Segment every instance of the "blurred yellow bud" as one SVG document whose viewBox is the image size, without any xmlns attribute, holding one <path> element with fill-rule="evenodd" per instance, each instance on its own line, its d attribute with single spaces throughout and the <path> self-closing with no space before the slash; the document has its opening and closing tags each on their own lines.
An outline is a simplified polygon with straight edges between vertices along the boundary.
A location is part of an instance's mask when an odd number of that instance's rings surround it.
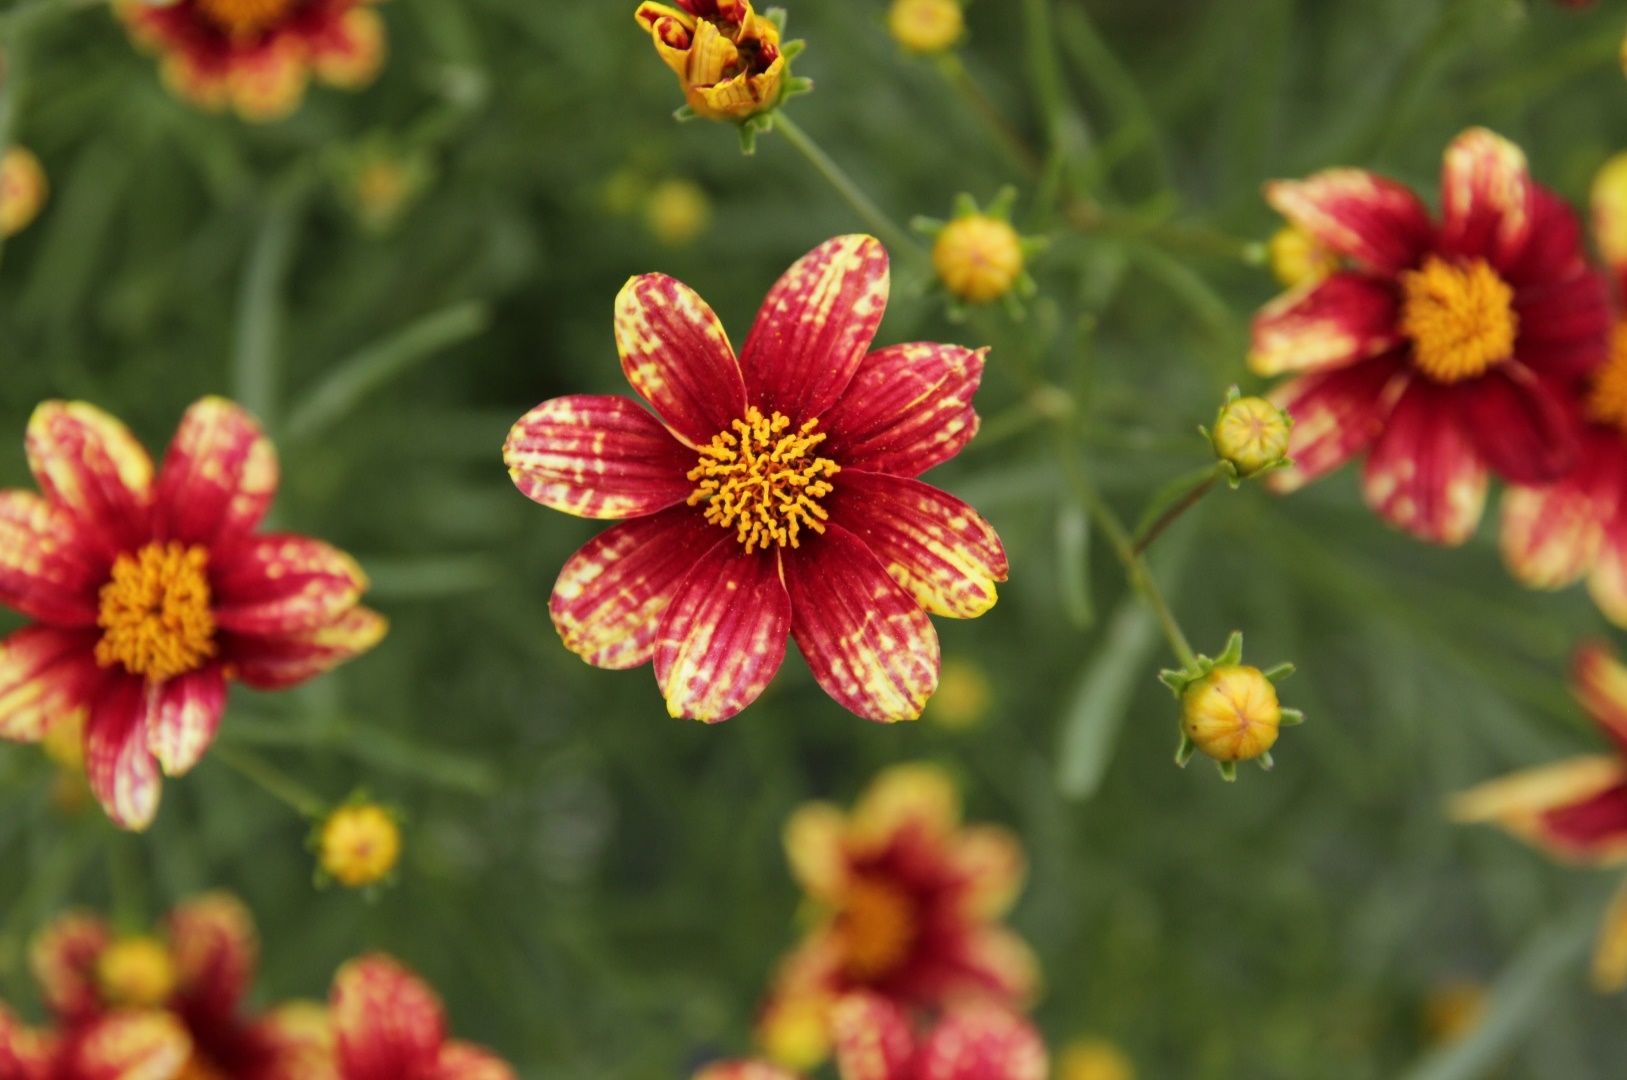
<svg viewBox="0 0 1627 1080">
<path fill-rule="evenodd" d="M 1271 237 L 1268 249 L 1270 266 L 1278 281 L 1286 287 L 1292 288 L 1318 281 L 1336 271 L 1339 266 L 1337 257 L 1306 232 L 1292 225 L 1286 225 Z"/>
<path fill-rule="evenodd" d="M 334 811 L 322 826 L 319 841 L 319 859 L 322 870 L 348 888 L 361 888 L 381 881 L 393 870 L 399 859 L 401 848 L 400 828 L 394 816 L 378 805 L 364 802 L 345 805 Z"/>
<path fill-rule="evenodd" d="M 989 712 L 992 696 L 991 684 L 984 669 L 975 662 L 962 659 L 949 659 L 942 663 L 938 689 L 926 706 L 924 714 L 926 719 L 951 730 L 964 730 L 980 725 Z"/>
<path fill-rule="evenodd" d="M 104 950 L 97 962 L 96 971 L 98 983 L 106 999 L 114 1005 L 138 1008 L 149 1008 L 164 1004 L 175 989 L 176 973 L 167 948 L 161 943 L 149 937 L 131 937 L 116 942 Z"/>
<path fill-rule="evenodd" d="M 52 724 L 46 731 L 40 746 L 46 757 L 62 769 L 70 772 L 83 774 L 85 765 L 84 738 L 85 712 L 78 711 Z"/>
<path fill-rule="evenodd" d="M 1600 251 L 1606 263 L 1613 268 L 1627 267 L 1627 153 L 1621 153 L 1611 158 L 1596 174 L 1591 191 L 1591 205 L 1594 229 Z"/>
<path fill-rule="evenodd" d="M 712 205 L 705 191 L 695 183 L 682 179 L 669 179 L 658 184 L 649 194 L 645 203 L 644 214 L 646 224 L 652 235 L 661 243 L 669 247 L 682 247 L 694 241 L 709 228 L 712 217 Z"/>
<path fill-rule="evenodd" d="M 1024 273 L 1025 262 L 1021 238 L 1007 221 L 981 213 L 956 218 L 946 224 L 938 234 L 932 253 L 933 262 L 937 275 L 949 292 L 968 303 L 986 303 L 998 300 L 1010 292 Z"/>
<path fill-rule="evenodd" d="M 964 31 L 964 16 L 960 0 L 894 0 L 888 16 L 889 33 L 899 45 L 910 52 L 925 55 L 940 53 L 954 47 Z"/>
<path fill-rule="evenodd" d="M 1064 1048 L 1060 1058 L 1057 1080 L 1135 1080 L 1136 1074 L 1132 1062 L 1116 1045 L 1106 1039 L 1088 1038 L 1073 1041 Z"/>
<path fill-rule="evenodd" d="M 765 1054 L 778 1064 L 797 1072 L 807 1072 L 821 1064 L 830 1054 L 829 1016 L 832 1005 L 831 998 L 822 994 L 808 994 L 778 998 L 768 1006 L 758 1024 L 757 1039 Z"/>
<path fill-rule="evenodd" d="M 1425 1038 L 1429 1043 L 1437 1045 L 1459 1041 L 1478 1028 L 1484 1018 L 1488 1003 L 1488 990 L 1482 983 L 1466 980 L 1453 980 L 1439 985 L 1432 990 L 1424 1002 L 1422 1019 Z"/>
<path fill-rule="evenodd" d="M 13 146 L 0 160 L 0 237 L 9 237 L 19 232 L 36 218 L 48 198 L 49 186 L 39 159 L 31 151 L 19 146 Z"/>
<path fill-rule="evenodd" d="M 1284 463 L 1289 446 L 1292 422 L 1288 414 L 1263 397 L 1237 397 L 1235 390 L 1219 411 L 1211 437 L 1215 454 L 1223 462 L 1236 480 L 1247 479 Z"/>
<path fill-rule="evenodd" d="M 1275 687 L 1258 668 L 1241 665 L 1218 666 L 1186 687 L 1182 695 L 1182 730 L 1199 751 L 1219 762 L 1231 763 L 1254 760 L 1267 753 L 1277 741 L 1282 715 Z"/>
</svg>

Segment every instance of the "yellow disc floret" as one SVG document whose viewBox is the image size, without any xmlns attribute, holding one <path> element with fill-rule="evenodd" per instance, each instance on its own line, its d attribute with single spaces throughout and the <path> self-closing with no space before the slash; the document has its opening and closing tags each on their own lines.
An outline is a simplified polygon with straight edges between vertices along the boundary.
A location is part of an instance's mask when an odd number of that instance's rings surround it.
<svg viewBox="0 0 1627 1080">
<path fill-rule="evenodd" d="M 398 823 L 386 810 L 374 804 L 364 803 L 344 806 L 334 812 L 323 825 L 320 840 L 320 862 L 324 871 L 346 887 L 359 888 L 376 883 L 388 875 L 398 862 L 401 849 L 401 835 Z"/>
<path fill-rule="evenodd" d="M 110 581 L 101 588 L 98 624 L 104 632 L 94 651 L 97 662 L 105 668 L 120 663 L 130 674 L 143 675 L 154 683 L 198 669 L 216 652 L 210 589 L 206 572 L 208 557 L 206 548 L 173 542 L 149 544 L 134 554 L 121 553 L 113 564 Z"/>
<path fill-rule="evenodd" d="M 771 545 L 797 547 L 803 528 L 822 534 L 828 514 L 818 501 L 834 489 L 828 479 L 841 471 L 836 463 L 812 452 L 828 436 L 815 430 L 819 421 L 812 419 L 792 431 L 792 420 L 777 411 L 766 417 L 755 406 L 702 449 L 699 463 L 687 476 L 698 485 L 687 501 L 692 506 L 706 504 L 705 520 L 734 530 L 747 551 L 767 549 Z"/>
<path fill-rule="evenodd" d="M 1275 688 L 1262 672 L 1250 665 L 1217 666 L 1202 678 L 1190 684 L 1182 694 L 1182 729 L 1201 752 L 1220 762 L 1250 761 L 1266 753 L 1277 742 L 1282 716 Z"/>
<path fill-rule="evenodd" d="M 1008 222 L 993 217 L 977 214 L 958 218 L 948 223 L 938 235 L 932 255 L 937 276 L 952 294 L 970 303 L 988 303 L 1005 296 L 1016 284 L 1025 269 L 1021 238 Z"/>
<path fill-rule="evenodd" d="M 1484 259 L 1458 264 L 1431 254 L 1420 269 L 1402 273 L 1401 329 L 1413 340 L 1414 363 L 1429 378 L 1445 385 L 1476 377 L 1512 357 L 1518 331 L 1518 317 L 1513 308 L 1513 290 Z"/>
<path fill-rule="evenodd" d="M 861 981 L 880 979 L 893 971 L 906 959 L 918 932 L 915 905 L 909 896 L 898 885 L 860 878 L 851 883 L 846 890 L 837 924 L 842 944 L 842 967 L 849 977 Z"/>
<path fill-rule="evenodd" d="M 964 31 L 964 17 L 960 0 L 895 0 L 889 12 L 888 29 L 895 41 L 906 50 L 919 54 L 928 55 L 945 51 L 954 46 Z"/>
<path fill-rule="evenodd" d="M 1616 325 L 1612 334 L 1610 358 L 1596 375 L 1587 399 L 1587 410 L 1589 418 L 1599 423 L 1616 427 L 1627 435 L 1627 319 Z"/>
<path fill-rule="evenodd" d="M 163 944 L 149 937 L 130 937 L 112 944 L 101 955 L 96 964 L 97 980 L 103 994 L 110 1003 L 117 1006 L 148 1008 L 163 1004 L 175 989 L 176 974 L 169 952 Z"/>
<path fill-rule="evenodd" d="M 198 9 L 207 20 L 229 36 L 237 39 L 252 37 L 287 17 L 296 0 L 197 0 Z"/>
</svg>

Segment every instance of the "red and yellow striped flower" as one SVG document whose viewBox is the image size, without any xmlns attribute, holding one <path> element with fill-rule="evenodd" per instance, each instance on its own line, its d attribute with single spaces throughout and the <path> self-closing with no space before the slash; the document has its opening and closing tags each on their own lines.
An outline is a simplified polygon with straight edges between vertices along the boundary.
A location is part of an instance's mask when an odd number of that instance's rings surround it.
<svg viewBox="0 0 1627 1080">
<path fill-rule="evenodd" d="M 1509 775 L 1456 796 L 1450 808 L 1455 819 L 1464 822 L 1491 822 L 1564 862 L 1606 867 L 1627 865 L 1627 671 L 1602 644 L 1589 644 L 1579 649 L 1573 663 L 1572 691 L 1607 737 L 1613 753 L 1582 756 Z M 1627 987 L 1627 890 L 1624 886 L 1609 911 L 1595 957 L 1595 979 L 1602 991 Z"/>
<path fill-rule="evenodd" d="M 251 416 L 227 400 L 205 397 L 187 411 L 159 470 L 123 423 L 87 403 L 46 402 L 35 411 L 26 436 L 27 458 L 41 491 L 0 490 L 0 603 L 35 621 L 0 642 L 0 739 L 37 743 L 54 726 L 84 713 L 87 778 L 100 803 L 120 827 L 142 829 L 156 816 L 163 774 L 182 775 L 195 765 L 215 737 L 232 679 L 266 690 L 296 685 L 377 644 L 387 628 L 383 618 L 358 603 L 367 581 L 354 560 L 323 542 L 292 534 L 254 532 L 275 494 L 279 476 L 275 450 Z"/>
<path fill-rule="evenodd" d="M 1394 181 L 1353 168 L 1268 185 L 1266 199 L 1294 225 L 1340 259 L 1343 269 L 1290 291 L 1263 309 L 1254 321 L 1251 366 L 1260 375 L 1296 374 L 1274 397 L 1296 420 L 1290 451 L 1295 467 L 1273 476 L 1277 490 L 1292 490 L 1366 451 L 1362 490 L 1369 505 L 1393 525 L 1427 541 L 1453 545 L 1467 540 L 1482 516 L 1490 472 L 1518 484 L 1544 484 L 1568 473 L 1579 460 L 1578 442 L 1565 402 L 1606 358 L 1610 314 L 1603 277 L 1589 266 L 1574 213 L 1560 198 L 1531 179 L 1520 148 L 1488 131 L 1474 128 L 1459 136 L 1445 152 L 1441 222 L 1434 223 L 1417 195 Z"/>
<path fill-rule="evenodd" d="M 257 964 L 257 940 L 251 916 L 237 899 L 217 892 L 176 906 L 155 937 L 121 938 L 98 916 L 79 912 L 63 916 L 36 937 L 28 957 L 43 1000 L 65 1032 L 90 1029 L 130 1009 L 160 1009 L 178 1024 L 186 1047 L 179 1073 L 163 1073 L 191 1080 L 334 1080 L 332 1041 L 324 1009 L 312 1004 L 293 1003 L 260 1015 L 245 1015 L 244 1007 Z"/>
<path fill-rule="evenodd" d="M 355 89 L 372 82 L 385 58 L 385 33 L 382 18 L 370 8 L 374 0 L 178 0 L 164 5 L 136 0 L 116 0 L 116 10 L 134 40 L 161 55 L 164 79 L 175 93 L 202 108 L 217 110 L 230 107 L 247 120 L 268 121 L 285 117 L 299 107 L 311 77 L 338 88 Z"/>
<path fill-rule="evenodd" d="M 192 1048 L 184 1028 L 173 1016 L 160 1012 L 120 1012 L 62 1032 L 37 1031 L 26 1026 L 4 1006 L 0 1004 L 0 1080 L 190 1080 L 191 1074 L 184 1072 Z"/>
<path fill-rule="evenodd" d="M 1503 497 L 1501 543 L 1506 562 L 1517 579 L 1531 588 L 1559 589 L 1586 578 L 1588 590 L 1602 612 L 1617 625 L 1627 626 L 1627 316 L 1618 311 L 1608 360 L 1583 387 L 1573 410 L 1583 450 L 1576 470 L 1550 485 L 1512 487 Z M 1627 154 L 1622 154 L 1601 169 L 1592 188 L 1592 213 L 1597 246 L 1612 271 L 1618 305 L 1627 303 Z"/>
<path fill-rule="evenodd" d="M 655 415 L 626 398 L 581 396 L 546 401 L 514 425 L 503 454 L 519 490 L 543 505 L 584 517 L 632 519 L 601 534 L 568 561 L 553 591 L 550 614 L 567 647 L 598 667 L 631 668 L 651 661 L 670 714 L 715 722 L 737 714 L 764 690 L 783 661 L 788 635 L 794 637 L 821 686 L 843 707 L 875 721 L 915 719 L 937 684 L 940 646 L 928 614 L 972 618 L 991 608 L 1008 565 L 996 533 L 970 506 L 914 478 L 958 453 L 978 429 L 971 401 L 983 371 L 983 353 L 947 344 L 905 344 L 868 352 L 886 304 L 890 284 L 886 252 L 872 237 L 846 236 L 825 243 L 795 264 L 771 291 L 738 359 L 716 315 L 692 289 L 658 273 L 631 279 L 616 301 L 616 337 L 625 375 Z"/>
<path fill-rule="evenodd" d="M 910 1015 L 884 996 L 862 992 L 845 996 L 832 1011 L 832 1029 L 841 1080 L 1047 1080 L 1048 1053 L 1041 1037 L 1024 1018 L 1002 1005 L 986 1001 L 956 1002 L 929 1030 L 917 1033 Z"/>
<path fill-rule="evenodd" d="M 505 1063 L 480 1047 L 447 1038 L 441 1002 L 425 983 L 389 957 L 375 953 L 348 963 L 336 975 L 331 994 L 331 1011 L 337 1038 L 338 1080 L 515 1080 L 513 1070 Z"/>
<path fill-rule="evenodd" d="M 773 1056 L 796 1068 L 809 1066 L 826 1056 L 829 1009 L 844 993 L 871 990 L 909 1010 L 934 1010 L 960 999 L 983 998 L 1017 1005 L 1034 996 L 1039 980 L 1037 963 L 1025 943 L 1000 923 L 1020 892 L 1026 862 L 1018 840 L 1001 827 L 962 825 L 959 792 L 950 777 L 932 765 L 904 765 L 882 772 L 848 814 L 825 802 L 805 805 L 786 823 L 785 842 L 789 863 L 815 909 L 815 923 L 802 942 L 783 963 L 758 1031 Z"/>
</svg>

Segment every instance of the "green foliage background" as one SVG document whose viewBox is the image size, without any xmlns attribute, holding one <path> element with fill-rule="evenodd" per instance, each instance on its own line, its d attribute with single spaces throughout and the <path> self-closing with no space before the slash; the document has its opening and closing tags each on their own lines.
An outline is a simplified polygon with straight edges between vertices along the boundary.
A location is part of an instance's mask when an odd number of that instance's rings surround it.
<svg viewBox="0 0 1627 1080">
<path fill-rule="evenodd" d="M 1258 197 L 1261 181 L 1340 163 L 1373 166 L 1434 193 L 1441 149 L 1464 126 L 1483 122 L 1525 146 L 1539 178 L 1580 201 L 1596 166 L 1627 143 L 1627 86 L 1615 61 L 1627 9 L 1610 0 L 1581 15 L 1531 0 L 977 0 L 964 62 L 1029 141 L 1059 151 L 1080 185 L 1139 224 L 1107 236 L 1070 232 L 931 63 L 902 59 L 882 29 L 880 0 L 803 0 L 790 13 L 816 93 L 791 104 L 796 118 L 894 217 L 945 216 L 954 195 L 1020 183 L 1023 229 L 1055 236 L 1026 322 L 993 311 L 952 326 L 900 255 L 882 343 L 925 338 L 994 347 L 980 403 L 986 435 L 932 478 L 982 508 L 1009 546 L 1014 575 L 995 611 L 970 625 L 938 621 L 946 656 L 978 662 L 997 688 L 993 717 L 978 730 L 872 726 L 839 710 L 794 658 L 761 703 L 716 729 L 668 719 L 649 673 L 590 670 L 557 641 L 545 605 L 560 563 L 601 526 L 536 508 L 512 490 L 498 456 L 507 427 L 537 401 L 564 393 L 623 392 L 611 334 L 611 300 L 629 274 L 661 269 L 712 301 L 738 342 L 773 277 L 814 244 L 863 224 L 777 135 L 746 160 L 727 128 L 671 123 L 678 93 L 631 18 L 632 0 L 398 0 L 385 6 L 393 57 L 378 85 L 356 96 L 317 90 L 295 119 L 262 128 L 196 113 L 169 97 L 105 10 L 64 0 L 28 0 L 0 14 L 11 134 L 42 156 L 56 189 L 45 216 L 6 247 L 0 274 L 0 486 L 28 486 L 21 433 L 39 399 L 84 398 L 123 416 L 156 451 L 195 397 L 225 392 L 255 409 L 278 438 L 285 472 L 277 523 L 335 541 L 363 559 L 394 630 L 377 652 L 294 694 L 235 693 L 220 745 L 255 751 L 335 801 L 360 784 L 407 810 L 412 830 L 401 882 L 376 900 L 311 888 L 304 822 L 215 757 L 167 788 L 158 826 L 140 839 L 50 809 L 51 769 L 33 748 L 0 748 L 0 989 L 31 1007 L 21 956 L 25 936 L 66 903 L 106 906 L 135 926 L 190 892 L 221 885 L 244 895 L 264 930 L 263 997 L 321 996 L 337 963 L 368 947 L 394 951 L 437 983 L 462 1035 L 493 1045 L 533 1078 L 674 1077 L 714 1054 L 741 1051 L 774 961 L 795 935 L 798 900 L 777 841 L 781 821 L 804 798 L 849 799 L 886 763 L 937 759 L 964 778 L 971 815 L 1013 825 L 1028 844 L 1033 878 L 1014 921 L 1043 957 L 1050 987 L 1037 1016 L 1051 1041 L 1100 1032 L 1127 1046 L 1146 1077 L 1191 1080 L 1620 1079 L 1627 1042 L 1622 1003 L 1586 989 L 1584 951 L 1613 878 L 1555 868 L 1500 835 L 1445 824 L 1442 797 L 1486 777 L 1598 744 L 1562 684 L 1572 643 L 1607 630 L 1583 596 L 1523 593 L 1500 570 L 1492 521 L 1465 550 L 1431 551 L 1379 526 L 1344 473 L 1284 502 L 1251 488 L 1214 497 L 1159 546 L 1158 569 L 1197 648 L 1213 653 L 1239 627 L 1255 660 L 1299 663 L 1283 695 L 1311 719 L 1279 744 L 1278 769 L 1224 787 L 1207 767 L 1176 771 L 1173 703 L 1152 676 L 1170 658 L 1104 545 L 1083 545 L 1052 437 L 1031 415 L 1023 371 L 1068 390 L 1084 417 L 1086 467 L 1128 517 L 1167 481 L 1206 463 L 1196 429 L 1243 370 L 1247 319 L 1275 290 L 1264 271 L 1213 253 L 1189 226 L 1261 240 L 1277 225 Z M 362 231 L 335 189 L 347 153 L 378 138 L 419 150 L 434 167 L 424 196 L 387 235 Z M 606 181 L 623 170 L 700 182 L 717 209 L 712 230 L 678 251 L 606 208 Z M 1419 1003 L 1454 977 L 1498 982 L 1493 1017 L 1474 1042 L 1426 1062 Z M 352 395 L 327 383 L 381 341 L 377 384 Z M 1065 797 L 1061 782 L 1101 771 L 1091 798 Z M 332 424 L 302 412 L 327 384 Z"/>
</svg>

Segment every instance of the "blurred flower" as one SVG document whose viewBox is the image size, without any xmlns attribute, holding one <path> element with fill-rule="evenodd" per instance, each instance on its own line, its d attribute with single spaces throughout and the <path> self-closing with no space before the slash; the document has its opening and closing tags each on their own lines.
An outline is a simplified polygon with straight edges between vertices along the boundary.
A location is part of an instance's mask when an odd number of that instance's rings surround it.
<svg viewBox="0 0 1627 1080">
<path fill-rule="evenodd" d="M 397 147 L 385 138 L 373 138 L 354 150 L 338 155 L 338 192 L 363 228 L 374 234 L 385 234 L 397 225 L 430 184 L 434 170 L 424 153 Z"/>
<path fill-rule="evenodd" d="M 257 940 L 250 915 L 234 897 L 216 892 L 184 903 L 173 909 L 158 936 L 116 940 L 109 925 L 97 916 L 80 913 L 65 915 L 39 933 L 30 948 L 30 965 L 45 1003 L 64 1030 L 75 1031 L 120 1015 L 116 1010 L 129 1005 L 161 1006 L 180 1023 L 187 1050 L 179 1076 L 188 1080 L 332 1080 L 331 1042 L 323 1012 L 311 1004 L 290 1004 L 259 1016 L 244 1017 L 242 1008 L 257 964 Z M 0 1067 L 0 1080 L 10 1079 Z"/>
<path fill-rule="evenodd" d="M 320 826 L 317 844 L 321 871 L 345 887 L 354 889 L 370 886 L 386 879 L 396 867 L 401 851 L 401 832 L 396 815 L 378 804 L 359 799 L 338 807 Z"/>
<path fill-rule="evenodd" d="M 616 335 L 624 373 L 660 419 L 623 397 L 579 396 L 546 401 L 516 423 L 503 449 L 511 477 L 524 494 L 543 505 L 588 518 L 634 518 L 601 534 L 568 561 L 553 591 L 550 614 L 567 647 L 595 666 L 627 669 L 651 661 L 670 714 L 715 722 L 733 716 L 758 697 L 782 663 L 789 632 L 826 693 L 859 716 L 889 722 L 917 717 L 938 682 L 938 638 L 927 613 L 970 619 L 992 608 L 1008 567 L 996 533 L 970 506 L 913 478 L 958 453 L 978 428 L 971 400 L 983 373 L 983 352 L 940 344 L 907 344 L 866 353 L 885 309 L 890 284 L 886 252 L 872 237 L 848 236 L 829 241 L 797 262 L 772 289 L 738 360 L 716 315 L 694 291 L 658 273 L 631 279 L 616 301 Z"/>
<path fill-rule="evenodd" d="M 727 1061 L 711 1065 L 695 1074 L 693 1080 L 800 1080 L 795 1074 L 769 1062 L 755 1061 Z"/>
<path fill-rule="evenodd" d="M 644 220 L 652 235 L 663 245 L 676 248 L 690 244 L 709 228 L 712 218 L 712 205 L 704 189 L 691 181 L 675 178 L 662 181 L 650 191 L 644 202 Z"/>
<path fill-rule="evenodd" d="M 13 145 L 0 159 L 0 238 L 9 237 L 18 233 L 36 218 L 47 200 L 49 192 L 48 182 L 38 158 L 26 148 Z"/>
<path fill-rule="evenodd" d="M 895 41 L 906 50 L 921 55 L 929 55 L 943 52 L 953 47 L 960 39 L 964 30 L 964 17 L 961 0 L 894 0 L 888 15 L 888 28 Z"/>
<path fill-rule="evenodd" d="M 1057 1080 L 1136 1080 L 1134 1064 L 1120 1048 L 1108 1040 L 1097 1038 L 1086 1038 L 1072 1041 L 1063 1049 L 1057 1074 Z"/>
<path fill-rule="evenodd" d="M 677 75 L 689 108 L 696 116 L 709 120 L 745 122 L 778 106 L 787 89 L 788 61 L 793 51 L 781 47 L 781 28 L 772 17 L 756 15 L 749 0 L 675 0 L 679 8 L 653 2 L 640 3 L 634 17 L 650 33 L 658 54 Z"/>
<path fill-rule="evenodd" d="M 1341 269 L 1338 257 L 1307 231 L 1292 225 L 1285 225 L 1271 237 L 1268 247 L 1269 262 L 1274 275 L 1285 288 L 1292 288 L 1314 284 Z"/>
<path fill-rule="evenodd" d="M 44 754 L 58 768 L 50 793 L 51 804 L 58 813 L 67 817 L 77 816 L 91 804 L 92 798 L 85 774 L 84 729 L 85 715 L 82 710 L 67 715 L 51 725 L 46 731 L 40 745 Z"/>
<path fill-rule="evenodd" d="M 1231 478 L 1234 487 L 1240 482 L 1289 465 L 1286 454 L 1290 440 L 1293 421 L 1286 412 L 1264 398 L 1242 396 L 1234 386 L 1219 410 L 1210 439 L 1215 453 Z"/>
<path fill-rule="evenodd" d="M 937 1009 L 962 998 L 983 997 L 1018 1005 L 1035 994 L 1039 980 L 1037 962 L 1025 944 L 1000 922 L 1019 894 L 1026 867 L 1020 842 L 1003 828 L 962 825 L 959 791 L 944 771 L 930 765 L 904 765 L 886 770 L 872 783 L 849 815 L 826 803 L 811 803 L 799 809 L 786 824 L 785 845 L 790 865 L 813 905 L 816 921 L 800 945 L 783 961 L 758 1030 L 766 1047 L 791 1066 L 811 1067 L 828 1053 L 829 1008 L 843 993 L 869 989 L 907 1009 Z M 798 1054 L 787 1054 L 782 1028 L 789 1018 L 801 1024 Z"/>
<path fill-rule="evenodd" d="M 1494 823 L 1559 860 L 1593 866 L 1627 865 L 1627 670 L 1599 643 L 1579 647 L 1573 662 L 1572 691 L 1609 740 L 1612 754 L 1582 756 L 1523 771 L 1481 785 L 1452 798 L 1450 815 L 1460 823 Z M 1627 891 L 1624 887 L 1608 915 L 1595 960 L 1595 980 L 1602 991 L 1627 987 Z"/>
<path fill-rule="evenodd" d="M 969 195 L 958 196 L 951 221 L 944 222 L 926 218 L 915 218 L 911 227 L 933 238 L 932 259 L 936 277 L 955 305 L 952 313 L 959 315 L 959 304 L 983 304 L 1004 300 L 1014 304 L 1017 298 L 1031 296 L 1036 286 L 1026 270 L 1027 261 L 1044 250 L 1044 239 L 1021 237 L 1009 222 L 1016 196 L 1015 188 L 1005 188 L 985 211 Z"/>
<path fill-rule="evenodd" d="M 1302 723 L 1303 715 L 1297 710 L 1281 708 L 1274 684 L 1293 673 L 1293 664 L 1281 664 L 1265 672 L 1241 663 L 1243 645 L 1241 633 L 1232 633 L 1222 654 L 1213 659 L 1199 654 L 1194 667 L 1160 672 L 1160 678 L 1181 703 L 1181 741 L 1175 761 L 1183 767 L 1197 751 L 1216 761 L 1224 780 L 1235 780 L 1235 763 L 1256 760 L 1265 770 L 1274 767 L 1270 751 L 1278 739 L 1280 727 Z"/>
<path fill-rule="evenodd" d="M 37 622 L 0 641 L 0 738 L 37 743 L 54 724 L 85 710 L 85 748 L 90 786 L 115 824 L 132 829 L 146 828 L 158 810 L 162 771 L 174 777 L 190 771 L 213 741 L 233 678 L 266 690 L 296 685 L 375 645 L 385 633 L 385 620 L 357 603 L 367 580 L 352 559 L 322 542 L 291 534 L 254 534 L 279 482 L 275 451 L 254 420 L 241 407 L 219 398 L 204 398 L 187 410 L 157 476 L 148 454 L 119 420 L 86 403 L 46 402 L 35 411 L 26 438 L 27 459 L 43 494 L 0 490 L 0 603 Z"/>
<path fill-rule="evenodd" d="M 1535 484 L 1561 477 L 1578 462 L 1578 442 L 1564 404 L 1577 382 L 1605 360 L 1610 319 L 1603 278 L 1588 265 L 1573 213 L 1560 198 L 1531 180 L 1520 148 L 1488 131 L 1473 128 L 1456 138 L 1445 154 L 1442 222 L 1434 224 L 1420 199 L 1400 184 L 1357 169 L 1333 169 L 1307 179 L 1268 184 L 1265 197 L 1288 220 L 1351 265 L 1319 281 L 1300 286 L 1264 308 L 1255 319 L 1250 364 L 1259 375 L 1300 374 L 1273 395 L 1297 420 L 1290 449 L 1295 465 L 1271 478 L 1275 490 L 1291 491 L 1367 450 L 1363 487 L 1367 502 L 1391 524 L 1429 542 L 1458 545 L 1469 537 L 1482 516 L 1490 471 L 1514 483 Z"/>
<path fill-rule="evenodd" d="M 1423 1016 L 1424 1035 L 1428 1042 L 1436 1045 L 1456 1042 L 1466 1037 L 1479 1027 L 1485 1016 L 1489 995 L 1486 986 L 1480 983 L 1466 980 L 1455 980 L 1440 984 L 1431 990 L 1424 1003 Z"/>
<path fill-rule="evenodd" d="M 424 982 L 388 956 L 372 954 L 346 964 L 335 977 L 331 997 L 331 1012 L 335 1031 L 339 1080 L 514 1080 L 514 1074 L 508 1065 L 480 1047 L 447 1038 L 441 1002 Z"/>
<path fill-rule="evenodd" d="M 193 1050 L 185 1030 L 175 1018 L 162 1012 L 121 1012 L 55 1033 L 29 1029 L 4 1006 L 0 1004 L 0 1080 L 188 1080 L 192 1075 L 183 1071 Z"/>
<path fill-rule="evenodd" d="M 965 730 L 980 725 L 988 715 L 992 698 L 992 688 L 986 672 L 978 663 L 968 659 L 951 659 L 943 661 L 938 688 L 928 705 L 924 714 L 925 718 L 951 730 Z"/>
<path fill-rule="evenodd" d="M 872 993 L 862 992 L 846 995 L 833 1009 L 832 1030 L 839 1072 L 843 1080 L 1047 1080 L 1049 1059 L 1041 1037 L 1027 1021 L 1004 1006 L 988 1001 L 955 1002 L 925 1034 L 915 1032 L 910 1015 L 889 999 Z"/>
<path fill-rule="evenodd" d="M 178 0 L 163 5 L 137 0 L 115 0 L 116 10 L 135 42 L 160 54 L 165 81 L 176 94 L 201 107 L 216 110 L 230 106 L 247 121 L 281 120 L 299 107 L 311 75 L 332 86 L 353 90 L 372 82 L 385 58 L 384 22 L 366 0 Z"/>
<path fill-rule="evenodd" d="M 1521 583 L 1536 589 L 1560 589 L 1586 577 L 1589 593 L 1605 616 L 1618 625 L 1627 626 L 1627 500 L 1622 497 L 1627 490 L 1627 318 L 1617 317 L 1607 362 L 1595 372 L 1574 398 L 1573 418 L 1583 448 L 1577 469 L 1550 485 L 1510 487 L 1502 500 L 1501 545 L 1506 564 Z M 1618 304 L 1627 302 L 1627 155 L 1617 155 L 1600 170 L 1592 189 L 1592 217 L 1598 248 L 1612 272 Z"/>
</svg>

